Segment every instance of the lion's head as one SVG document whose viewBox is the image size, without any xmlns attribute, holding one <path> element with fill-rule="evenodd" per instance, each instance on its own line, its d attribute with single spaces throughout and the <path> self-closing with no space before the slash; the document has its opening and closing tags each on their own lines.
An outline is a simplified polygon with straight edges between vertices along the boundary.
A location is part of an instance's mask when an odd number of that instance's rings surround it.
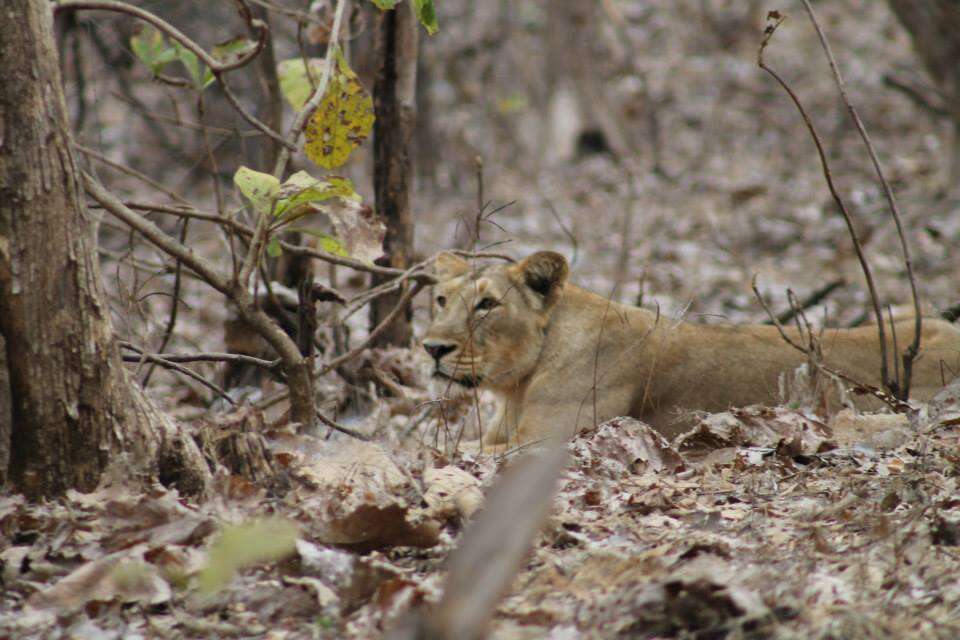
<svg viewBox="0 0 960 640">
<path fill-rule="evenodd" d="M 566 259 L 556 252 L 537 252 L 516 264 L 487 266 L 475 269 L 468 262 L 450 253 L 440 254 L 435 264 L 438 281 L 434 294 L 435 319 L 424 336 L 423 345 L 434 361 L 434 375 L 468 387 L 483 386 L 498 389 L 509 388 L 532 372 L 540 353 L 546 327 L 569 272 Z"/>
</svg>

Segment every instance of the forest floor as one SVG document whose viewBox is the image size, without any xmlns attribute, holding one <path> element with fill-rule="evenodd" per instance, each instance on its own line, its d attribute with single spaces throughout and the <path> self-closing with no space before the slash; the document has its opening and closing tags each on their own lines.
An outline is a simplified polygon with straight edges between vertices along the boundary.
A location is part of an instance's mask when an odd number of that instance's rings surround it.
<svg viewBox="0 0 960 640">
<path fill-rule="evenodd" d="M 620 418 L 576 438 L 546 521 L 496 611 L 489 638 L 955 638 L 960 632 L 960 388 L 954 385 L 907 420 L 888 415 L 839 414 L 830 426 L 803 410 L 759 407 L 705 416 L 696 428 L 669 445 L 642 423 Z M 120 472 L 91 495 L 73 492 L 61 501 L 30 505 L 17 495 L 0 498 L 0 532 L 9 543 L 0 555 L 3 585 L 0 634 L 10 637 L 128 638 L 142 637 L 373 638 L 401 624 L 411 610 L 430 612 L 445 590 L 448 553 L 459 544 L 466 516 L 483 519 L 483 491 L 519 457 L 467 454 L 453 458 L 423 439 L 438 435 L 418 426 L 405 440 L 382 435 L 374 442 L 301 436 L 265 425 L 259 411 L 246 408 L 201 428 L 219 454 L 266 437 L 274 462 L 260 470 L 220 468 L 212 495 L 199 503 L 159 486 L 145 493 L 132 492 Z M 507 547 L 522 525 L 502 517 L 479 543 L 495 556 Z M 413 426 L 418 417 L 396 413 L 394 420 Z"/>
</svg>

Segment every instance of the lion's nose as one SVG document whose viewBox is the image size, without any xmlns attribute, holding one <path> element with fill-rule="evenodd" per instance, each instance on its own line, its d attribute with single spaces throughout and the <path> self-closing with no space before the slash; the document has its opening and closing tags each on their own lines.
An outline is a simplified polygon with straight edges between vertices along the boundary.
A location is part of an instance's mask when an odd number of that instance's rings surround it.
<svg viewBox="0 0 960 640">
<path fill-rule="evenodd" d="M 456 346 L 451 344 L 432 342 L 424 342 L 423 345 L 424 349 L 438 362 L 445 355 L 455 350 Z"/>
</svg>

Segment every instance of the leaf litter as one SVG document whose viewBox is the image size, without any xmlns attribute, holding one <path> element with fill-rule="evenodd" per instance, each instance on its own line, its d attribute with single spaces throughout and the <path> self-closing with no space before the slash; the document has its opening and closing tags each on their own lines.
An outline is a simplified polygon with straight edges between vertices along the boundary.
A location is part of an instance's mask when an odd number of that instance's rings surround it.
<svg viewBox="0 0 960 640">
<path fill-rule="evenodd" d="M 119 483 L 45 504 L 31 504 L 14 495 L 1 500 L 2 633 L 19 637 L 138 635 L 156 637 L 368 638 L 425 627 L 439 639 L 465 620 L 481 620 L 476 637 L 523 638 L 953 637 L 960 626 L 960 521 L 957 390 L 949 387 L 906 425 L 887 416 L 860 415 L 831 423 L 798 409 L 749 407 L 703 416 L 693 428 L 670 443 L 642 422 L 619 417 L 578 436 L 565 448 L 569 459 L 552 500 L 528 478 L 509 484 L 517 459 L 476 454 L 453 457 L 429 446 L 295 435 L 260 428 L 282 482 L 247 482 L 217 463 L 215 490 L 205 500 L 189 500 L 162 486 L 138 495 Z M 484 494 L 510 468 L 488 510 Z M 536 504 L 544 508 L 546 523 L 537 531 Z M 521 514 L 530 515 L 533 528 L 524 533 Z"/>
</svg>

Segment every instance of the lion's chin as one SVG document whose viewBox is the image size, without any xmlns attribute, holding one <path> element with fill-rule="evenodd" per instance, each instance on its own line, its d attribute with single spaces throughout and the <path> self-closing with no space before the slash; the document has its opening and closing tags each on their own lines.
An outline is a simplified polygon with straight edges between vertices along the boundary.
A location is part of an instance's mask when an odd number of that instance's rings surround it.
<svg viewBox="0 0 960 640">
<path fill-rule="evenodd" d="M 434 370 L 433 377 L 450 381 L 465 388 L 470 389 L 478 387 L 483 382 L 483 376 L 477 375 L 478 376 L 469 375 L 458 377 L 452 376 L 439 370 Z"/>
</svg>

